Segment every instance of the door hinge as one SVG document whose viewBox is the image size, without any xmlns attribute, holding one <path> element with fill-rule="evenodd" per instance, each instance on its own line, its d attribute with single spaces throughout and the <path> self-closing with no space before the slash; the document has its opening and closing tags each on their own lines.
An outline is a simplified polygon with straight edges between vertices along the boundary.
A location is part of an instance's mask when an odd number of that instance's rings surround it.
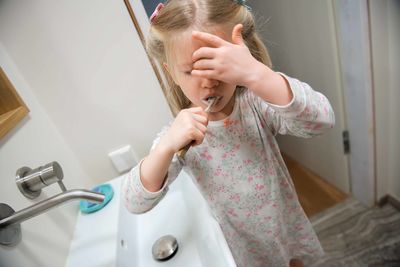
<svg viewBox="0 0 400 267">
<path fill-rule="evenodd" d="M 348 130 L 346 130 L 342 132 L 343 144 L 344 154 L 349 154 L 350 152 L 350 143 L 349 134 Z"/>
</svg>

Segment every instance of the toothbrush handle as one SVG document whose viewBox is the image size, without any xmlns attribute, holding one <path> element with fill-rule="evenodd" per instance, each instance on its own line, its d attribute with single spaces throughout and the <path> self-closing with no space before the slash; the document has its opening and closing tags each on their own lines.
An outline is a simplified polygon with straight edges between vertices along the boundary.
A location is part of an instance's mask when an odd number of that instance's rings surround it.
<svg viewBox="0 0 400 267">
<path fill-rule="evenodd" d="M 194 141 L 192 141 L 176 153 L 177 156 L 181 158 L 184 158 L 186 154 L 186 153 L 191 146 L 196 142 Z"/>
<path fill-rule="evenodd" d="M 191 146 L 196 142 L 194 141 L 192 141 L 176 153 L 177 156 L 182 159 L 185 157 L 186 153 Z M 211 108 L 214 104 L 216 102 L 217 98 L 213 97 L 212 100 L 209 101 L 208 105 L 205 110 L 206 113 L 210 113 L 209 112 Z"/>
</svg>

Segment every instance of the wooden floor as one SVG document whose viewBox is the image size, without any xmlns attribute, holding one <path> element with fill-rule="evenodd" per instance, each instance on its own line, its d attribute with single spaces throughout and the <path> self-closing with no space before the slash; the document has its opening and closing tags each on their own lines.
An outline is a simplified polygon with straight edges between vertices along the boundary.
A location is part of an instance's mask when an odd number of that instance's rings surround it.
<svg viewBox="0 0 400 267">
<path fill-rule="evenodd" d="M 308 217 L 310 217 L 327 208 L 331 207 L 347 198 L 349 196 L 332 185 L 325 181 L 320 177 L 295 161 L 286 155 L 282 155 L 291 175 L 301 204 Z"/>
</svg>

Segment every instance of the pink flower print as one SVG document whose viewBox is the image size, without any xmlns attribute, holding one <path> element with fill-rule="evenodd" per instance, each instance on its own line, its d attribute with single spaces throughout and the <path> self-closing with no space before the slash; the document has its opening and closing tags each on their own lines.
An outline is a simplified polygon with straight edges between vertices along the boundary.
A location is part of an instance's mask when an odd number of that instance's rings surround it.
<svg viewBox="0 0 400 267">
<path fill-rule="evenodd" d="M 257 194 L 257 199 L 258 199 L 264 203 L 268 202 L 268 194 L 267 194 L 264 192 Z"/>
<path fill-rule="evenodd" d="M 224 153 L 222 156 L 222 159 L 226 159 L 228 155 L 226 154 L 228 153 Z"/>
<path fill-rule="evenodd" d="M 234 217 L 237 217 L 238 216 L 236 212 L 233 208 L 232 208 L 228 210 L 228 214 Z"/>
<path fill-rule="evenodd" d="M 224 127 L 226 128 L 232 125 L 237 125 L 239 122 L 239 120 L 231 120 L 229 117 L 225 119 L 224 122 Z"/>
<path fill-rule="evenodd" d="M 218 166 L 216 170 L 215 170 L 213 174 L 215 175 L 213 176 L 220 176 L 220 175 L 222 171 L 221 166 Z"/>
<path fill-rule="evenodd" d="M 230 200 L 237 202 L 236 203 L 240 202 L 240 194 L 236 193 L 231 195 L 230 196 Z"/>
<path fill-rule="evenodd" d="M 143 193 L 139 192 L 136 194 L 136 198 L 139 203 L 143 197 L 142 198 L 142 194 Z"/>
<path fill-rule="evenodd" d="M 280 185 L 281 186 L 285 188 L 286 188 L 290 185 L 289 184 L 286 180 L 281 180 Z"/>
<path fill-rule="evenodd" d="M 327 115 L 328 117 L 329 112 L 327 107 L 325 105 L 324 110 L 325 115 Z"/>
<path fill-rule="evenodd" d="M 244 160 L 243 159 L 243 163 L 246 165 L 250 165 L 249 164 L 253 163 L 252 160 L 248 159 Z"/>
<path fill-rule="evenodd" d="M 286 197 L 287 200 L 293 200 L 294 199 L 294 195 L 290 194 L 287 194 Z"/>
<path fill-rule="evenodd" d="M 258 254 L 259 251 L 257 249 L 251 248 L 247 251 L 253 254 Z"/>
<path fill-rule="evenodd" d="M 255 189 L 259 191 L 263 189 L 264 187 L 264 185 L 260 184 L 256 184 L 255 187 Z"/>
<path fill-rule="evenodd" d="M 311 123 L 310 122 L 306 122 L 308 123 L 305 123 L 304 128 L 307 129 L 313 129 L 313 127 Z"/>
<path fill-rule="evenodd" d="M 301 236 L 300 239 L 301 240 L 309 240 L 310 239 L 306 234 L 305 236 Z"/>
<path fill-rule="evenodd" d="M 196 176 L 196 179 L 198 183 L 202 182 L 200 181 L 203 180 L 203 177 L 201 176 Z"/>
<path fill-rule="evenodd" d="M 209 161 L 213 159 L 213 157 L 209 154 L 207 149 L 205 149 L 201 154 L 200 152 L 200 156 L 204 159 L 208 160 Z"/>
<path fill-rule="evenodd" d="M 303 225 L 302 224 L 298 224 L 295 226 L 295 230 L 298 231 L 300 231 L 304 229 Z"/>
<path fill-rule="evenodd" d="M 248 179 L 247 179 L 249 183 L 252 181 L 253 181 L 253 176 L 249 176 Z"/>
<path fill-rule="evenodd" d="M 214 134 L 211 130 L 210 132 L 207 128 L 207 132 L 208 138 L 215 138 L 216 137 L 215 132 Z"/>
<path fill-rule="evenodd" d="M 266 222 L 267 222 L 271 220 L 272 218 L 272 216 L 267 216 L 265 217 L 264 218 Z"/>
<path fill-rule="evenodd" d="M 217 192 L 220 193 L 222 192 L 226 192 L 225 187 L 224 185 L 220 185 L 217 189 Z"/>
<path fill-rule="evenodd" d="M 235 144 L 233 148 L 233 152 L 236 151 L 238 151 L 240 148 L 240 144 Z"/>
<path fill-rule="evenodd" d="M 227 117 L 224 121 L 224 127 L 226 128 L 232 124 L 232 121 L 228 118 Z"/>
<path fill-rule="evenodd" d="M 259 204 L 261 205 L 256 205 L 256 210 L 257 208 L 256 214 L 259 215 L 258 212 L 260 210 L 263 208 L 263 204 Z"/>
<path fill-rule="evenodd" d="M 316 130 L 321 129 L 322 128 L 322 124 L 320 123 L 318 123 L 314 125 L 313 129 Z"/>
<path fill-rule="evenodd" d="M 243 166 L 242 165 L 238 165 L 237 167 L 237 171 L 241 172 L 243 168 Z"/>
<path fill-rule="evenodd" d="M 270 167 L 268 169 L 268 173 L 270 176 L 274 176 L 275 175 L 275 171 L 274 168 Z"/>
</svg>

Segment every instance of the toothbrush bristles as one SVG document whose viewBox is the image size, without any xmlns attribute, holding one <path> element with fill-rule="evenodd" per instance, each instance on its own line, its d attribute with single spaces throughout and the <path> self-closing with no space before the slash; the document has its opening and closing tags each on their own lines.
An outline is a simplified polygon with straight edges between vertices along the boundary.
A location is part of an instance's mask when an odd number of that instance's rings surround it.
<svg viewBox="0 0 400 267">
<path fill-rule="evenodd" d="M 208 104 L 207 109 L 206 107 L 205 111 L 207 114 L 210 110 L 212 106 L 213 106 L 217 99 L 217 97 L 209 97 L 207 100 Z"/>
</svg>

